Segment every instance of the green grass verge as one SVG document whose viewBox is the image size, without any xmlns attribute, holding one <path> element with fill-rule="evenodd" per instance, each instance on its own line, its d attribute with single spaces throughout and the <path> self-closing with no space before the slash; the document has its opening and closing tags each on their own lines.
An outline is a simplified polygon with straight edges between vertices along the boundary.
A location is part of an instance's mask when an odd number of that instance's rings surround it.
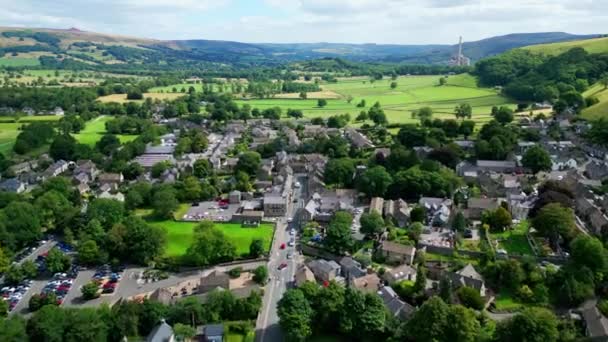
<svg viewBox="0 0 608 342">
<path fill-rule="evenodd" d="M 262 224 L 256 228 L 243 228 L 240 224 L 228 223 L 215 223 L 215 227 L 221 230 L 226 236 L 236 247 L 237 255 L 243 255 L 248 253 L 250 244 L 255 239 L 262 239 L 264 242 L 265 251 L 269 251 L 274 229 L 273 224 Z M 169 220 L 163 221 L 149 221 L 153 225 L 163 227 L 167 230 L 167 235 L 168 242 L 166 251 L 166 255 L 171 257 L 180 256 L 184 254 L 193 241 L 194 229 L 198 224 L 198 222 L 182 222 Z"/>
<path fill-rule="evenodd" d="M 509 290 L 505 289 L 501 289 L 496 295 L 495 300 L 495 304 L 496 310 L 503 311 L 516 311 L 522 308 L 525 305 L 521 303 L 516 299 L 514 294 Z"/>
<path fill-rule="evenodd" d="M 243 101 L 237 101 L 240 105 L 248 104 L 261 110 L 277 106 L 283 108 L 284 114 L 288 108 L 302 110 L 306 117 L 325 117 L 340 114 L 349 113 L 353 120 L 361 110 L 366 110 L 376 102 L 380 102 L 390 123 L 411 123 L 419 121 L 411 118 L 411 111 L 427 106 L 432 108 L 434 112 L 433 117 L 442 119 L 455 118 L 453 111 L 456 106 L 461 103 L 469 103 L 473 108 L 473 115 L 472 119 L 480 123 L 489 121 L 492 106 L 498 106 L 505 105 L 514 108 L 515 104 L 493 89 L 476 87 L 476 78 L 468 74 L 449 76 L 447 86 L 438 86 L 439 76 L 413 76 L 401 77 L 396 80 L 398 87 L 392 90 L 390 84 L 393 80 L 385 79 L 371 83 L 367 80 L 358 78 L 342 80 L 336 83 L 321 85 L 324 90 L 332 91 L 340 95 L 342 99 L 330 99 L 325 107 L 317 107 L 317 100 L 283 99 L 262 99 Z M 363 98 L 366 102 L 367 108 L 355 107 Z M 346 101 L 348 97 L 354 98 L 351 102 Z"/>
<path fill-rule="evenodd" d="M 529 226 L 528 221 L 522 221 L 521 223 L 511 229 L 501 233 L 491 233 L 490 236 L 493 240 L 494 239 L 499 241 L 498 247 L 506 250 L 510 254 L 529 255 L 533 256 L 534 254 L 532 249 L 526 238 L 526 233 L 528 232 Z"/>
<path fill-rule="evenodd" d="M 77 134 L 74 134 L 74 138 L 80 143 L 88 145 L 93 146 L 99 141 L 106 132 L 105 123 L 113 119 L 111 116 L 101 116 L 87 122 L 84 130 Z M 121 143 L 132 141 L 136 139 L 138 135 L 117 135 Z"/>
</svg>

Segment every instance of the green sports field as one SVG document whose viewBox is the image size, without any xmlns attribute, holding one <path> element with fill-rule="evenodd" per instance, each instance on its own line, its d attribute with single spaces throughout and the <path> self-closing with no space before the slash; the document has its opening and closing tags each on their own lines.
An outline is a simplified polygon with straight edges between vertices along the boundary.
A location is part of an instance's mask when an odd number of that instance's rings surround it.
<svg viewBox="0 0 608 342">
<path fill-rule="evenodd" d="M 506 105 L 515 108 L 515 103 L 500 95 L 493 89 L 477 87 L 475 78 L 467 74 L 449 76 L 447 85 L 438 86 L 439 76 L 409 76 L 399 77 L 396 81 L 398 85 L 394 90 L 390 88 L 391 79 L 385 79 L 371 83 L 368 79 L 356 78 L 340 80 L 336 83 L 322 85 L 323 90 L 337 93 L 342 98 L 333 100 L 327 100 L 328 104 L 323 108 L 317 107 L 317 100 L 283 99 L 266 99 L 243 101 L 238 101 L 240 105 L 247 103 L 253 107 L 261 110 L 276 106 L 283 108 L 284 112 L 289 108 L 303 110 L 305 117 L 325 117 L 338 114 L 349 113 L 353 120 L 361 110 L 367 109 L 378 101 L 386 113 L 389 123 L 399 123 L 418 122 L 411 118 L 411 111 L 427 106 L 433 109 L 435 118 L 445 119 L 454 117 L 453 110 L 458 104 L 469 103 L 473 108 L 473 119 L 478 122 L 485 122 L 491 119 L 490 115 L 492 106 Z M 366 102 L 366 108 L 360 108 L 356 106 L 364 98 Z M 350 95 L 353 99 L 350 103 L 346 100 Z"/>
<path fill-rule="evenodd" d="M 243 228 L 240 224 L 226 223 L 215 223 L 215 227 L 220 229 L 236 247 L 238 255 L 248 254 L 251 242 L 255 239 L 262 239 L 264 242 L 265 250 L 269 251 L 274 229 L 272 224 L 262 224 L 256 228 Z M 166 256 L 179 256 L 183 255 L 191 244 L 193 239 L 194 229 L 198 224 L 198 222 L 184 222 L 169 220 L 157 222 L 149 222 L 153 225 L 166 228 L 168 235 L 168 243 L 166 251 Z"/>
<path fill-rule="evenodd" d="M 112 116 L 101 116 L 87 122 L 84 130 L 77 134 L 74 134 L 75 139 L 80 143 L 88 145 L 93 146 L 97 143 L 106 132 L 105 125 L 106 121 L 112 120 Z M 122 143 L 132 141 L 136 139 L 138 135 L 116 135 Z"/>
</svg>

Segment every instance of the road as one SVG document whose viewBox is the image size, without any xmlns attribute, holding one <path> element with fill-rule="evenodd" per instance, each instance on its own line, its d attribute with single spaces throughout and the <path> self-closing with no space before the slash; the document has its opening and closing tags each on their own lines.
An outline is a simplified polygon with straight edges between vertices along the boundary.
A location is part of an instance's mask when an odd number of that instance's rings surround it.
<svg viewBox="0 0 608 342">
<path fill-rule="evenodd" d="M 270 280 L 265 289 L 261 311 L 256 322 L 256 342 L 272 342 L 284 340 L 279 324 L 279 319 L 277 311 L 278 302 L 286 291 L 288 287 L 292 285 L 297 267 L 303 262 L 303 258 L 297 250 L 297 236 L 294 237 L 296 241 L 294 247 L 288 246 L 287 244 L 291 237 L 290 232 L 291 228 L 297 231 L 297 210 L 304 206 L 304 202 L 308 195 L 305 187 L 306 181 L 304 176 L 300 176 L 296 178 L 303 187 L 294 189 L 293 198 L 297 198 L 297 202 L 290 201 L 287 210 L 287 218 L 280 218 L 277 222 L 273 244 L 271 247 L 268 265 Z M 281 270 L 277 269 L 282 262 L 287 263 L 287 267 Z M 293 258 L 287 260 L 287 255 L 290 251 L 293 255 Z M 287 246 L 283 251 L 280 247 L 284 242 Z M 287 222 L 289 217 L 294 218 L 293 222 Z"/>
</svg>

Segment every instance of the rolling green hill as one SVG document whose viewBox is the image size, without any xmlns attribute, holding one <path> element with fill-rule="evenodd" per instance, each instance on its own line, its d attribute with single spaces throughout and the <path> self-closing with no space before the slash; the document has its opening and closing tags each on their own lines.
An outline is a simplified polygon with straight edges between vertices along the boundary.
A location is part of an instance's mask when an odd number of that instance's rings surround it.
<svg viewBox="0 0 608 342">
<path fill-rule="evenodd" d="M 545 44 L 533 45 L 522 48 L 524 49 L 549 55 L 558 55 L 571 49 L 577 47 L 581 47 L 590 53 L 604 53 L 608 52 L 608 37 L 604 37 L 598 38 L 580 40 L 563 42 Z"/>
<path fill-rule="evenodd" d="M 600 101 L 600 102 L 590 107 L 584 109 L 582 113 L 583 117 L 590 120 L 598 119 L 603 117 L 606 118 L 608 117 L 608 90 L 604 86 L 599 84 L 595 84 L 582 94 L 584 97 L 593 96 L 597 97 Z"/>
</svg>

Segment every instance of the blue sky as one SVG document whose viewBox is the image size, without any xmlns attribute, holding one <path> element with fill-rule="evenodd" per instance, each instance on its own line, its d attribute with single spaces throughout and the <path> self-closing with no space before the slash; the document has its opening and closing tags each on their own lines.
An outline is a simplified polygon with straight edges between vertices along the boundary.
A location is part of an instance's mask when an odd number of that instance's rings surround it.
<svg viewBox="0 0 608 342">
<path fill-rule="evenodd" d="M 516 32 L 560 31 L 583 34 L 596 33 L 608 33 L 608 1 L 604 0 L 52 0 L 0 0 L 0 26 L 11 26 L 63 28 L 76 27 L 83 30 L 158 39 L 212 39 L 251 42 L 322 42 L 414 44 L 455 43 L 460 35 L 467 41 Z"/>
</svg>

